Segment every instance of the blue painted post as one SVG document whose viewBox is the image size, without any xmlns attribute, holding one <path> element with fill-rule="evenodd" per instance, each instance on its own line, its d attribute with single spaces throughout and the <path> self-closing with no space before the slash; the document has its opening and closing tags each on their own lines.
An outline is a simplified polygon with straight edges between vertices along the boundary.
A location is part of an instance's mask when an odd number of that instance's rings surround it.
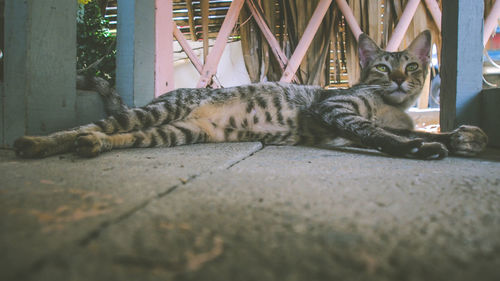
<svg viewBox="0 0 500 281">
<path fill-rule="evenodd" d="M 457 0 L 455 1 L 443 1 L 442 28 L 442 46 L 441 75 L 442 79 L 441 88 L 441 103 L 440 122 L 442 131 L 449 131 L 462 124 L 480 125 L 480 93 L 482 89 L 482 76 L 483 24 L 484 2 L 475 0 Z"/>
<path fill-rule="evenodd" d="M 155 50 L 155 0 L 118 0 L 117 55 L 116 87 L 125 102 L 128 106 L 141 106 L 147 104 L 154 98 Z"/>
<path fill-rule="evenodd" d="M 25 134 L 46 134 L 76 125 L 75 105 L 76 95 L 75 85 L 76 71 L 76 21 L 77 1 L 59 0 L 40 1 L 36 0 L 5 0 L 5 39 L 4 62 L 5 69 L 4 88 L 1 99 L 3 109 L 0 121 L 2 132 L 0 142 L 1 146 L 10 146 L 15 138 Z"/>
</svg>

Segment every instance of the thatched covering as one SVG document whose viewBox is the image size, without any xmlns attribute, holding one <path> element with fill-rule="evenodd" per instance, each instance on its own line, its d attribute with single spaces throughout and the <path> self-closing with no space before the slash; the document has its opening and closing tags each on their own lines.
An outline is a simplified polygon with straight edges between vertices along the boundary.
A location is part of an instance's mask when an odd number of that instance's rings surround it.
<svg viewBox="0 0 500 281">
<path fill-rule="evenodd" d="M 342 17 L 334 2 L 330 8 L 297 73 L 300 83 L 326 86 L 329 82 L 330 65 L 332 65 L 333 76 L 339 76 L 343 63 L 347 67 L 350 85 L 359 78 L 359 68 L 356 41 Z M 262 8 L 268 24 L 277 36 L 288 57 L 293 52 L 319 0 L 273 0 L 269 1 L 262 1 Z M 398 20 L 408 0 L 348 0 L 349 4 L 362 30 L 369 35 L 381 46 L 385 47 Z M 270 52 L 265 40 L 258 31 L 257 25 L 249 16 L 249 11 L 243 11 L 240 20 L 242 24 L 241 33 L 243 49 L 248 71 L 253 82 L 265 80 L 279 80 L 281 71 Z M 401 46 L 402 49 L 423 30 L 430 29 L 433 35 L 433 40 L 440 50 L 441 43 L 439 31 L 432 18 L 422 2 L 421 2 L 409 27 Z M 328 55 L 331 47 L 333 49 L 331 62 Z"/>
<path fill-rule="evenodd" d="M 290 57 L 295 49 L 319 0 L 302 1 L 292 0 L 273 0 L 271 1 L 262 1 L 261 7 L 269 27 L 277 37 L 286 55 Z M 282 72 L 267 43 L 262 36 L 256 23 L 251 17 L 250 11 L 246 7 L 242 10 L 240 18 L 241 26 L 240 31 L 245 62 L 252 82 L 256 82 L 265 80 L 276 81 L 280 79 Z M 337 16 L 335 7 L 331 6 L 296 74 L 299 83 L 305 84 L 328 85 L 329 81 L 329 49 L 333 28 L 336 23 Z"/>
</svg>

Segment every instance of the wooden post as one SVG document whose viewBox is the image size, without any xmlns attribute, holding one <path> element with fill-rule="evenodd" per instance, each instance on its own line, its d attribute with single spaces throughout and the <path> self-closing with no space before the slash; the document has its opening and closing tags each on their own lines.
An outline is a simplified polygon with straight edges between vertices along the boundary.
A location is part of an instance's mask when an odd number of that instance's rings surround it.
<svg viewBox="0 0 500 281">
<path fill-rule="evenodd" d="M 483 1 L 469 0 L 458 0 L 454 1 L 443 1 L 442 27 L 441 78 L 441 99 L 440 122 L 442 131 L 449 131 L 462 124 L 479 125 L 480 117 L 480 103 L 479 94 L 482 89 L 483 12 L 485 7 Z"/>
<path fill-rule="evenodd" d="M 128 106 L 141 106 L 150 102 L 155 96 L 155 6 L 156 0 L 118 0 L 117 52 L 116 88 Z"/>
<path fill-rule="evenodd" d="M 282 82 L 291 82 L 301 62 L 307 51 L 330 5 L 333 0 L 321 0 L 318 5 L 313 14 L 291 58 L 280 80 Z"/>
<path fill-rule="evenodd" d="M 157 97 L 174 89 L 175 88 L 174 81 L 173 50 L 173 34 L 174 30 L 173 13 L 173 5 L 172 0 L 156 0 L 155 21 L 155 52 L 155 69 L 154 78 L 155 92 L 154 96 Z"/>
<path fill-rule="evenodd" d="M 21 1 L 17 0 L 5 0 L 5 38 L 4 61 L 5 65 L 4 90 L 2 98 L 3 113 L 0 117 L 1 137 L 0 146 L 10 146 L 16 138 L 26 134 L 44 135 L 59 130 L 77 125 L 75 105 L 76 97 L 76 21 L 77 1 L 57 0 L 44 1 L 30 0 Z"/>
</svg>

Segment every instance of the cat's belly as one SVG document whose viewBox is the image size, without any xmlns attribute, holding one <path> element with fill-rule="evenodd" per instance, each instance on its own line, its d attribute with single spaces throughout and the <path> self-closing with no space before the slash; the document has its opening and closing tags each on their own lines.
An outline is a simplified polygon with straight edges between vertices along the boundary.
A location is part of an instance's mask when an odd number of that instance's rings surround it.
<svg viewBox="0 0 500 281">
<path fill-rule="evenodd" d="M 297 116 L 296 111 L 291 109 L 283 104 L 279 110 L 273 104 L 268 103 L 266 108 L 257 105 L 249 108 L 247 102 L 236 99 L 222 104 L 206 104 L 194 109 L 186 119 L 189 120 L 198 126 L 208 135 L 210 140 L 215 142 L 230 141 L 241 141 L 248 140 L 249 136 L 255 136 L 269 134 L 276 134 L 291 132 L 291 125 L 296 123 Z"/>
</svg>

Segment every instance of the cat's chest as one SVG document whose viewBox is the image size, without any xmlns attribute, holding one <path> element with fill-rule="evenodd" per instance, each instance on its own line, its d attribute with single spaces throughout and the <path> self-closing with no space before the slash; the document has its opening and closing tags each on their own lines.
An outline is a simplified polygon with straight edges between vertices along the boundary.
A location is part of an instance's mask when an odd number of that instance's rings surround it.
<svg viewBox="0 0 500 281">
<path fill-rule="evenodd" d="M 409 116 L 409 115 L 400 109 L 390 105 L 384 104 L 379 104 L 373 112 L 372 120 L 377 126 L 381 127 L 385 127 L 401 129 L 413 129 L 414 125 L 413 121 Z"/>
</svg>

